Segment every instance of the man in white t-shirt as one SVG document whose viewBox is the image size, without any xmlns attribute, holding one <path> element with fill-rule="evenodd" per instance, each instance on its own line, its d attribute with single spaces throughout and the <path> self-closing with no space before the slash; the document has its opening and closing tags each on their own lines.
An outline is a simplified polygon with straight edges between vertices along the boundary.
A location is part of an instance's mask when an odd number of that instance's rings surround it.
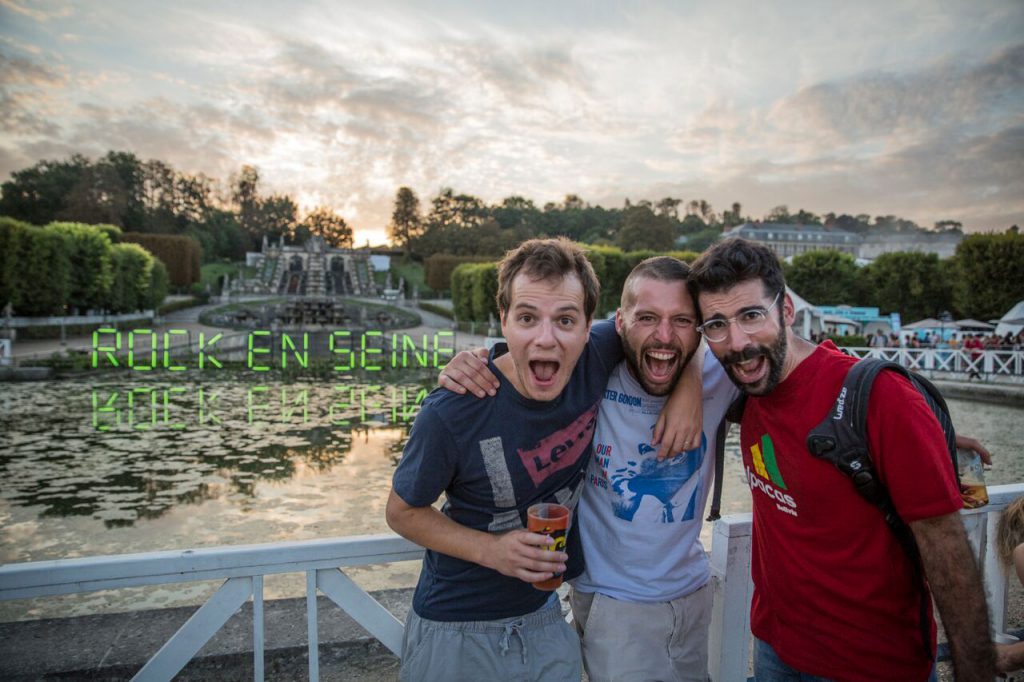
<svg viewBox="0 0 1024 682">
<path fill-rule="evenodd" d="M 583 647 L 584 664 L 591 682 L 650 679 L 705 681 L 708 674 L 708 632 L 712 602 L 708 559 L 699 537 L 707 499 L 713 483 L 715 440 L 719 423 L 738 392 L 710 351 L 703 351 L 703 435 L 699 446 L 659 461 L 651 441 L 655 420 L 686 364 L 700 348 L 696 309 L 685 284 L 690 267 L 674 258 L 656 256 L 636 266 L 625 282 L 616 321 L 626 358 L 613 371 L 599 409 L 594 445 L 578 513 L 585 564 L 584 572 L 574 580 L 570 602 Z"/>
<path fill-rule="evenodd" d="M 650 680 L 704 682 L 708 677 L 708 633 L 712 600 L 708 559 L 699 537 L 707 499 L 713 483 L 716 430 L 738 392 L 710 350 L 700 351 L 696 308 L 686 285 L 690 266 L 672 257 L 652 257 L 635 266 L 624 284 L 616 322 L 625 357 L 613 370 L 599 406 L 593 449 L 574 523 L 579 524 L 582 547 L 570 546 L 566 575 L 573 583 L 570 602 L 582 644 L 584 665 L 591 682 Z M 703 424 L 699 445 L 658 461 L 658 447 L 651 443 L 657 417 L 688 363 L 699 350 L 703 364 Z M 493 378 L 459 353 L 441 376 L 462 385 L 454 376 L 472 375 L 480 387 Z"/>
</svg>

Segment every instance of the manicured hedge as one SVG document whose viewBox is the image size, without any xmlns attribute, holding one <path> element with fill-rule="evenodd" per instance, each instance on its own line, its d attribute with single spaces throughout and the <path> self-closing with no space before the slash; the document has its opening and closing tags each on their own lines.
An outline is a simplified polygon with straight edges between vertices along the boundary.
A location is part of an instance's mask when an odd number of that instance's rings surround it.
<svg viewBox="0 0 1024 682">
<path fill-rule="evenodd" d="M 497 290 L 497 263 L 463 263 L 455 268 L 451 275 L 451 289 L 455 315 L 459 321 L 473 320 L 486 323 L 489 314 L 493 314 L 498 320 L 498 312 L 495 298 Z M 594 317 L 603 317 L 618 307 L 623 284 L 630 271 L 641 261 L 656 255 L 668 255 L 691 263 L 699 254 L 689 251 L 671 252 L 664 254 L 652 251 L 624 252 L 615 247 L 599 246 L 584 246 L 586 254 L 603 289 Z"/>
<path fill-rule="evenodd" d="M 451 278 L 454 271 L 457 267 L 465 263 L 474 263 L 487 262 L 488 258 L 476 256 L 460 256 L 438 253 L 427 258 L 424 262 L 424 280 L 426 285 L 436 291 L 445 291 L 452 288 Z"/>
<path fill-rule="evenodd" d="M 499 321 L 499 316 L 496 299 L 497 289 L 497 263 L 483 263 L 475 266 L 471 279 L 473 283 L 472 292 L 472 319 L 480 321 L 488 321 L 492 316 L 495 321 Z"/>
<path fill-rule="evenodd" d="M 126 233 L 121 237 L 121 242 L 135 243 L 140 245 L 163 262 L 167 269 L 171 285 L 178 288 L 186 288 L 200 280 L 202 257 L 202 249 L 198 241 L 190 237 L 179 235 L 139 233 Z"/>
<path fill-rule="evenodd" d="M 169 284 L 167 269 L 146 250 L 137 244 L 112 244 L 109 236 L 120 232 L 110 226 L 94 226 L 76 223 L 52 223 L 43 228 L 0 216 L 0 310 L 10 302 L 15 315 L 33 317 L 62 315 L 76 312 L 83 314 L 90 310 L 108 310 L 117 314 L 157 306 L 166 295 Z"/>
<path fill-rule="evenodd" d="M 77 223 L 51 223 L 44 229 L 54 231 L 66 237 L 70 262 L 70 290 L 68 296 L 68 303 L 78 308 L 83 314 L 86 310 L 102 308 L 107 298 L 113 278 L 111 250 L 111 243 L 108 233 L 93 226 Z"/>
<path fill-rule="evenodd" d="M 71 283 L 70 239 L 63 233 L 25 224 L 15 225 L 13 221 L 5 224 L 6 238 L 6 260 L 4 270 L 5 290 L 16 315 L 23 316 L 46 316 L 63 314 L 68 303 Z"/>
</svg>

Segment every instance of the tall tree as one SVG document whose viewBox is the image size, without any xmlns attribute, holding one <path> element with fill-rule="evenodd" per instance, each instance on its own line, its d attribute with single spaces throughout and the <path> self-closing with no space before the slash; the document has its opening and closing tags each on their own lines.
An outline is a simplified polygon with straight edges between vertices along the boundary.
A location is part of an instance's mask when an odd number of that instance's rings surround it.
<svg viewBox="0 0 1024 682">
<path fill-rule="evenodd" d="M 43 225 L 53 221 L 66 205 L 68 195 L 79 182 L 82 175 L 91 164 L 87 158 L 76 153 L 68 161 L 40 161 L 29 168 L 13 172 L 11 179 L 0 186 L 0 211 L 3 215 L 37 225 Z"/>
<path fill-rule="evenodd" d="M 964 238 L 957 247 L 954 259 L 956 276 L 955 301 L 963 314 L 982 320 L 1001 318 L 1017 301 L 1024 300 L 1024 236 L 1012 228 L 1003 234 L 973 234 Z"/>
<path fill-rule="evenodd" d="M 124 227 L 129 203 L 128 192 L 115 168 L 108 164 L 101 163 L 90 165 L 83 170 L 76 183 L 65 197 L 63 208 L 57 212 L 56 218 L 61 220 L 91 224 L 106 223 Z"/>
<path fill-rule="evenodd" d="M 392 218 L 389 228 L 389 235 L 393 243 L 400 246 L 408 253 L 410 246 L 410 241 L 421 233 L 423 226 L 420 214 L 419 199 L 413 190 L 404 186 L 397 191 Z"/>
<path fill-rule="evenodd" d="M 463 194 L 455 195 L 451 188 L 444 188 L 432 201 L 432 207 L 426 221 L 428 230 L 440 226 L 449 226 L 463 228 L 479 226 L 486 219 L 487 210 L 483 202 L 477 197 Z"/>
<path fill-rule="evenodd" d="M 623 222 L 618 234 L 618 242 L 621 248 L 628 251 L 639 250 L 646 250 L 665 251 L 672 249 L 674 241 L 674 232 L 671 220 L 665 216 L 658 216 L 647 206 L 635 206 L 625 211 Z"/>
<path fill-rule="evenodd" d="M 872 293 L 874 303 L 880 308 L 882 313 L 899 312 L 904 322 L 911 322 L 927 317 L 937 317 L 943 311 L 952 310 L 952 285 L 942 267 L 937 254 L 895 252 L 881 255 L 861 271 L 863 286 Z"/>
<path fill-rule="evenodd" d="M 317 207 L 307 215 L 302 224 L 305 229 L 312 235 L 322 237 L 329 245 L 339 248 L 351 248 L 353 244 L 353 234 L 352 230 L 344 219 L 326 207 Z"/>
<path fill-rule="evenodd" d="M 832 250 L 819 250 L 794 256 L 791 263 L 785 267 L 786 281 L 794 291 L 811 303 L 819 305 L 836 305 L 845 304 L 854 305 L 859 302 L 858 287 L 858 269 L 852 255 Z"/>
<path fill-rule="evenodd" d="M 794 222 L 792 217 L 789 212 L 787 205 L 779 205 L 774 207 L 765 218 L 765 222 L 783 224 L 789 224 Z"/>
<path fill-rule="evenodd" d="M 670 197 L 665 197 L 656 203 L 655 207 L 658 215 L 666 216 L 674 220 L 678 220 L 678 208 L 682 201 L 681 199 L 677 199 Z"/>
<path fill-rule="evenodd" d="M 297 217 L 298 208 L 293 200 L 288 195 L 273 195 L 259 201 L 259 216 L 258 231 L 255 236 L 261 239 L 263 235 L 270 237 L 278 237 L 292 235 L 298 224 Z"/>
<path fill-rule="evenodd" d="M 264 233 L 260 222 L 259 171 L 255 166 L 243 165 L 240 173 L 232 178 L 232 202 L 238 208 L 239 221 L 244 231 L 250 234 L 254 241 L 262 237 Z"/>
</svg>

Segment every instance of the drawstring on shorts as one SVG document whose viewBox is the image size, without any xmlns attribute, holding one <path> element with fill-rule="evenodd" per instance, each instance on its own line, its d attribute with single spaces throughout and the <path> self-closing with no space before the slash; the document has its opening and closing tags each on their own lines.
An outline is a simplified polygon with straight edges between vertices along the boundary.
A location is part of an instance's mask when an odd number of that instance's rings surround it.
<svg viewBox="0 0 1024 682">
<path fill-rule="evenodd" d="M 504 656 L 510 648 L 510 639 L 512 634 L 518 636 L 521 645 L 522 659 L 523 664 L 526 665 L 527 661 L 527 648 L 521 630 L 524 624 L 524 619 L 507 622 L 504 626 L 504 630 L 500 641 L 501 653 Z"/>
</svg>

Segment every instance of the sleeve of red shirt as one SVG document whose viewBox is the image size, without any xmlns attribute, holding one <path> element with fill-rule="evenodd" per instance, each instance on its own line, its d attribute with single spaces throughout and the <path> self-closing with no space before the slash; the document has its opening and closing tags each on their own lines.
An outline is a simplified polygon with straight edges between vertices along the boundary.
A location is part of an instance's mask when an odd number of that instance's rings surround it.
<svg viewBox="0 0 1024 682">
<path fill-rule="evenodd" d="M 882 371 L 874 382 L 868 412 L 867 428 L 870 450 L 881 480 L 886 487 L 901 518 L 908 523 L 957 511 L 962 508 L 962 501 L 941 427 L 922 395 L 902 376 L 890 371 Z"/>
</svg>

